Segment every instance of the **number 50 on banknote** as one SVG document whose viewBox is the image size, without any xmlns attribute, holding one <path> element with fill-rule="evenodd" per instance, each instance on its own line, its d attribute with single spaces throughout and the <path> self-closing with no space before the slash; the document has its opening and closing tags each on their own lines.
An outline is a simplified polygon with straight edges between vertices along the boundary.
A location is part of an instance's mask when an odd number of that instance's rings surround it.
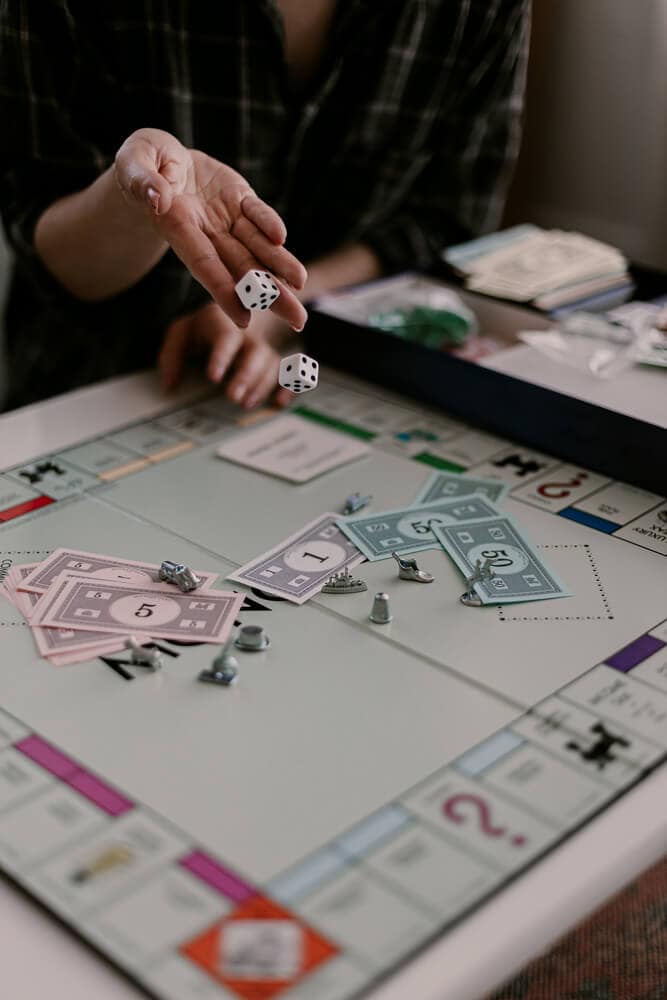
<svg viewBox="0 0 667 1000">
<path fill-rule="evenodd" d="M 466 577 L 470 577 L 474 572 L 477 564 L 484 565 L 487 560 L 493 574 L 490 578 L 476 583 L 475 589 L 483 604 L 511 603 L 571 596 L 568 590 L 548 568 L 513 520 L 505 515 L 459 525 L 433 526 L 432 530 L 447 552 Z"/>
</svg>

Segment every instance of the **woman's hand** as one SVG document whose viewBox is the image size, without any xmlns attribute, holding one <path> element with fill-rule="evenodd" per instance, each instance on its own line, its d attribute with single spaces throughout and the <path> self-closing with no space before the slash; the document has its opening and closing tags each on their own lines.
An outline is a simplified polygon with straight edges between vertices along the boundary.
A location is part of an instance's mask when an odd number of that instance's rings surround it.
<svg viewBox="0 0 667 1000">
<path fill-rule="evenodd" d="M 135 132 L 121 146 L 115 158 L 115 178 L 127 201 L 148 210 L 155 227 L 196 279 L 202 284 L 237 327 L 246 328 L 252 315 L 243 307 L 234 290 L 234 285 L 247 271 L 255 268 L 269 270 L 279 281 L 281 294 L 271 308 L 295 330 L 302 329 L 307 317 L 305 309 L 291 290 L 303 288 L 306 278 L 306 268 L 283 246 L 287 232 L 281 218 L 270 206 L 257 197 L 245 179 L 234 170 L 200 151 L 187 149 L 171 133 L 146 127 Z"/>
<path fill-rule="evenodd" d="M 276 390 L 273 402 L 284 407 L 292 397 L 290 393 L 277 385 L 280 356 L 268 342 L 266 313 L 261 316 L 262 329 L 252 327 L 247 331 L 240 330 L 216 303 L 210 303 L 189 315 L 178 318 L 167 329 L 158 360 L 158 367 L 165 390 L 173 389 L 181 379 L 186 362 L 191 355 L 202 354 L 207 357 L 206 369 L 208 378 L 218 384 L 227 376 L 226 396 L 248 410 L 266 399 Z"/>
</svg>

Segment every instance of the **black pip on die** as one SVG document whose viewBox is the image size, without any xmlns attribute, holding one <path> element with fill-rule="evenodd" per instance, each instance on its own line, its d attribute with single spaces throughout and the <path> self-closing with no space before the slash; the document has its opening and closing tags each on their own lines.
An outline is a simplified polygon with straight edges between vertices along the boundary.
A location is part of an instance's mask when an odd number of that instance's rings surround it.
<svg viewBox="0 0 667 1000">
<path fill-rule="evenodd" d="M 318 362 L 303 354 L 293 354 L 282 359 L 279 371 L 279 385 L 295 393 L 305 392 L 316 388 L 318 383 Z"/>
<path fill-rule="evenodd" d="M 273 278 L 269 273 L 257 270 L 250 270 L 235 285 L 236 294 L 246 308 L 252 310 L 263 310 L 269 307 L 278 297 L 280 292 Z"/>
</svg>

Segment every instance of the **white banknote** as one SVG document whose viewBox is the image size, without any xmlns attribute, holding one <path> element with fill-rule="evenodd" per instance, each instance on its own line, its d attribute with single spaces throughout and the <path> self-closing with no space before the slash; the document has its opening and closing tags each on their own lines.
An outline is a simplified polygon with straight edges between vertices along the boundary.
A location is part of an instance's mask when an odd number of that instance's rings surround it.
<svg viewBox="0 0 667 1000">
<path fill-rule="evenodd" d="M 63 573 L 33 611 L 31 624 L 76 630 L 113 633 L 140 637 L 188 639 L 204 642 L 221 643 L 227 639 L 244 598 L 242 594 L 213 590 L 183 593 L 167 584 L 139 584 L 116 580 L 74 576 Z"/>
<path fill-rule="evenodd" d="M 23 581 L 39 563 L 29 563 L 27 564 L 16 564 L 10 567 L 6 573 L 3 582 L 0 586 L 0 592 L 16 607 L 24 614 L 23 608 L 19 604 L 19 591 L 21 590 Z"/>
<path fill-rule="evenodd" d="M 283 598 L 293 603 L 302 604 L 321 590 L 322 586 L 333 573 L 355 566 L 364 559 L 357 547 L 348 540 L 336 524 L 340 515 L 328 512 L 317 518 L 270 550 L 247 563 L 227 578 Z"/>
<path fill-rule="evenodd" d="M 97 643 L 93 646 L 85 647 L 79 650 L 73 650 L 69 652 L 54 654 L 49 655 L 47 659 L 53 666 L 63 666 L 87 662 L 91 661 L 99 657 L 110 656 L 125 649 L 125 640 L 116 635 L 113 640 L 108 640 L 104 643 Z"/>
<path fill-rule="evenodd" d="M 118 651 L 124 648 L 124 639 L 117 635 L 106 632 L 99 632 L 40 626 L 32 624 L 33 612 L 44 596 L 33 592 L 25 592 L 17 591 L 15 594 L 17 607 L 22 613 L 29 624 L 38 649 L 41 655 L 50 659 L 86 650 L 88 658 L 92 658 L 98 647 L 103 648 L 104 652 Z"/>
<path fill-rule="evenodd" d="M 80 575 L 138 583 L 158 582 L 159 565 L 68 548 L 58 548 L 39 564 L 34 569 L 21 583 L 20 589 L 42 593 L 46 592 L 59 575 L 65 572 Z M 204 590 L 211 586 L 219 574 L 212 572 L 194 570 L 196 574 L 202 581 L 199 591 Z"/>
</svg>

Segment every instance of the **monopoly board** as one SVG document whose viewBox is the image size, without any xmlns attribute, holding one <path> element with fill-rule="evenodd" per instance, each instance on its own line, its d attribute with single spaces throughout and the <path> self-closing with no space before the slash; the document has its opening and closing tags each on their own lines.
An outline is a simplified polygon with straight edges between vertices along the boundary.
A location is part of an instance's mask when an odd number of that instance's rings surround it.
<svg viewBox="0 0 667 1000">
<path fill-rule="evenodd" d="M 398 581 L 393 560 L 364 563 L 356 570 L 368 583 L 368 594 L 320 595 L 298 607 L 249 591 L 239 621 L 262 623 L 272 639 L 267 651 L 241 656 L 239 683 L 228 690 L 195 682 L 212 657 L 211 646 L 161 642 L 167 661 L 162 671 L 123 678 L 101 659 L 60 668 L 40 660 L 20 614 L 0 597 L 0 868 L 151 994 L 166 1000 L 343 1000 L 366 995 L 423 949 L 459 925 L 643 781 L 653 781 L 667 754 L 667 502 L 660 497 L 456 423 L 444 415 L 339 374 L 323 372 L 322 383 L 292 412 L 370 443 L 368 456 L 298 486 L 216 458 L 219 443 L 245 432 L 246 419 L 220 397 L 208 397 L 124 426 L 121 418 L 90 440 L 82 422 L 80 440 L 45 454 L 16 442 L 0 476 L 0 568 L 37 561 L 64 545 L 159 563 L 166 558 L 218 572 L 220 587 L 229 574 L 356 490 L 373 495 L 375 511 L 410 504 L 434 468 L 504 481 L 510 488 L 502 506 L 522 524 L 574 596 L 528 604 L 466 609 L 459 601 L 463 578 L 441 550 L 421 551 L 418 564 L 436 577 L 429 588 Z M 377 590 L 390 594 L 395 619 L 386 627 L 368 622 L 369 600 Z M 131 865 L 106 864 L 120 850 L 132 855 Z"/>
</svg>

